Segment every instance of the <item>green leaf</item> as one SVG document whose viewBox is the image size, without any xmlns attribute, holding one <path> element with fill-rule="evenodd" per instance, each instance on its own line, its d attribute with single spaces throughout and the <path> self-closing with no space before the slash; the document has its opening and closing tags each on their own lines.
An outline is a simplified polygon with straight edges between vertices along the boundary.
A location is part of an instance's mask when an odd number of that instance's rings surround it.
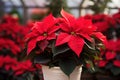
<svg viewBox="0 0 120 80">
<path fill-rule="evenodd" d="M 88 66 L 87 68 L 90 73 L 94 73 L 96 71 L 95 68 L 95 67 L 92 61 L 88 60 L 86 60 L 86 64 L 89 64 L 89 68 Z"/>
<path fill-rule="evenodd" d="M 93 38 L 93 42 L 85 41 L 85 45 L 90 49 L 91 49 L 95 50 L 95 42 Z"/>
<path fill-rule="evenodd" d="M 36 54 L 35 55 L 35 51 L 33 51 L 27 56 L 25 56 L 25 60 L 29 59 L 33 59 L 34 58 Z M 24 57 L 23 55 L 22 59 Z"/>
<path fill-rule="evenodd" d="M 29 73 L 26 77 L 27 79 L 28 80 L 33 80 L 34 75 L 33 77 L 33 75 Z"/>
<path fill-rule="evenodd" d="M 42 53 L 40 54 L 35 56 L 34 61 L 34 63 L 46 64 L 50 62 L 52 57 L 53 56 L 49 53 L 45 52 L 46 53 Z"/>
<path fill-rule="evenodd" d="M 113 75 L 117 75 L 120 74 L 120 68 L 116 67 L 112 67 L 114 68 L 111 68 L 111 73 L 112 71 Z"/>
<path fill-rule="evenodd" d="M 96 47 L 95 49 L 95 46 L 91 46 L 91 44 L 86 42 L 85 43 L 84 50 L 85 52 L 93 54 L 94 53 L 99 53 L 99 51 Z"/>
<path fill-rule="evenodd" d="M 74 60 L 70 58 L 66 59 L 62 59 L 59 61 L 59 65 L 62 71 L 68 76 L 72 73 L 76 66 L 76 64 Z"/>
<path fill-rule="evenodd" d="M 58 46 L 56 48 L 55 43 L 53 43 L 52 47 L 53 57 L 54 57 L 69 50 L 70 50 L 70 49 L 67 44 L 62 44 L 64 45 Z"/>
</svg>

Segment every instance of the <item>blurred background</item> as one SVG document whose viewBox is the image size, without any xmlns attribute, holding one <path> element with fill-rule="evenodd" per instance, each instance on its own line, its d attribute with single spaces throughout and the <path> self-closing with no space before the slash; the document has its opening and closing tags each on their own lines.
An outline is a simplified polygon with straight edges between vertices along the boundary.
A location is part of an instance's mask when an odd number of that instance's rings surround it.
<svg viewBox="0 0 120 80">
<path fill-rule="evenodd" d="M 96 68 L 96 72 L 90 73 L 83 66 L 83 71 L 82 75 L 81 80 L 120 80 L 120 0 L 0 0 L 0 80 L 43 80 L 42 73 L 40 65 L 36 65 L 32 66 L 32 62 L 28 60 L 23 62 L 20 61 L 23 57 L 25 53 L 25 44 L 24 40 L 25 36 L 30 30 L 33 25 L 35 21 L 41 21 L 46 16 L 51 13 L 56 17 L 60 16 L 60 11 L 62 8 L 68 12 L 72 14 L 77 18 L 83 17 L 87 19 L 91 19 L 94 25 L 98 27 L 98 31 L 102 32 L 107 38 L 108 40 L 107 48 L 106 48 L 105 52 L 102 52 L 101 55 L 103 59 L 101 60 L 100 61 Z M 88 64 L 86 67 L 92 69 L 88 66 L 92 64 Z M 17 65 L 15 68 L 12 66 Z M 35 68 L 34 70 L 32 69 Z"/>
<path fill-rule="evenodd" d="M 34 19 L 38 18 L 41 19 L 47 14 L 52 11 L 56 15 L 58 14 L 60 9 L 63 8 L 70 12 L 71 13 L 76 17 L 82 16 L 88 14 L 92 14 L 101 13 L 110 14 L 110 15 L 117 12 L 120 7 L 119 2 L 120 4 L 120 0 L 55 0 L 57 1 L 49 0 L 0 0 L 0 16 L 2 16 L 6 14 L 10 14 L 18 16 L 22 21 L 24 23 L 28 20 Z"/>
</svg>

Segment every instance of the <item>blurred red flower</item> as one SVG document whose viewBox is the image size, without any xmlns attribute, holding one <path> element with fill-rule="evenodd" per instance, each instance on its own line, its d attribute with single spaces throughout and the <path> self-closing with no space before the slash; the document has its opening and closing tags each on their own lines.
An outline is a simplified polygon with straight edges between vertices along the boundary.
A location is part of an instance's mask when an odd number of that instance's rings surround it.
<svg viewBox="0 0 120 80">
<path fill-rule="evenodd" d="M 35 23 L 34 27 L 32 28 L 32 32 L 30 33 L 26 36 L 26 40 L 28 41 L 28 45 L 27 54 L 29 54 L 35 47 L 37 42 L 39 42 L 39 46 L 42 51 L 44 51 L 44 50 L 47 46 L 49 42 L 48 41 L 56 38 L 55 31 L 56 31 L 60 28 L 57 26 L 56 25 L 57 20 L 51 15 L 53 14 L 50 14 L 50 15 L 46 17 L 43 21 L 44 22 L 39 22 Z"/>
</svg>

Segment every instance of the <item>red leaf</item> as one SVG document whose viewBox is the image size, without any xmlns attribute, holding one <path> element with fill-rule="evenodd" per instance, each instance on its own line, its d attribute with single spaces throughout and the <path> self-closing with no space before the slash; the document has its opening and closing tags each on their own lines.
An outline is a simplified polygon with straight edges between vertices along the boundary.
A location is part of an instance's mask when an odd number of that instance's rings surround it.
<svg viewBox="0 0 120 80">
<path fill-rule="evenodd" d="M 55 33 L 51 33 L 48 37 L 47 35 L 47 40 L 56 39 L 56 37 Z"/>
<path fill-rule="evenodd" d="M 80 35 L 86 39 L 91 42 L 94 41 L 92 39 L 88 34 L 80 33 Z"/>
<path fill-rule="evenodd" d="M 106 48 L 109 50 L 116 51 L 116 48 L 118 48 L 117 44 L 119 44 L 117 42 L 113 40 L 109 40 L 108 42 L 107 40 Z M 112 45 L 112 46 L 111 47 L 111 45 Z"/>
<path fill-rule="evenodd" d="M 115 49 L 116 51 L 120 51 L 120 40 L 119 38 L 116 42 L 116 46 Z"/>
<path fill-rule="evenodd" d="M 40 41 L 45 39 L 45 36 L 38 36 L 37 39 L 37 41 Z"/>
<path fill-rule="evenodd" d="M 43 25 L 41 24 L 44 22 L 35 22 L 32 28 L 31 29 L 31 30 L 38 29 L 40 28 L 38 27 Z"/>
<path fill-rule="evenodd" d="M 114 52 L 108 52 L 110 51 L 106 52 L 106 54 L 105 55 L 107 60 L 110 60 L 115 58 L 116 57 L 116 53 Z"/>
<path fill-rule="evenodd" d="M 72 36 L 66 33 L 60 33 L 58 37 L 56 42 L 56 46 L 58 46 L 68 42 L 70 39 L 71 37 Z"/>
<path fill-rule="evenodd" d="M 71 29 L 68 24 L 68 23 L 64 21 L 64 22 L 60 24 L 60 28 L 64 31 L 66 32 L 70 32 L 70 28 Z"/>
<path fill-rule="evenodd" d="M 100 32 L 95 32 L 91 35 L 93 35 L 100 40 L 105 43 L 107 42 L 105 41 L 107 41 L 105 36 Z"/>
<path fill-rule="evenodd" d="M 98 66 L 101 67 L 105 67 L 107 63 L 107 61 L 101 60 L 100 59 Z"/>
<path fill-rule="evenodd" d="M 43 22 L 36 22 L 33 27 L 33 31 L 39 31 L 40 35 L 41 34 L 45 31 L 45 28 L 43 26 Z"/>
<path fill-rule="evenodd" d="M 18 70 L 20 71 L 16 71 L 15 74 L 16 75 L 20 75 L 24 73 L 24 71 L 22 70 Z"/>
<path fill-rule="evenodd" d="M 5 65 L 5 68 L 7 71 L 10 70 L 11 65 Z"/>
<path fill-rule="evenodd" d="M 43 25 L 44 28 L 45 26 L 48 31 L 48 28 L 52 26 L 57 23 L 57 19 L 56 21 L 55 16 L 54 18 L 52 14 L 49 14 L 48 16 L 43 19 L 43 23 L 46 25 Z"/>
<path fill-rule="evenodd" d="M 96 26 L 93 25 L 91 20 L 89 19 L 79 18 L 77 21 L 79 26 L 81 27 L 83 32 L 85 33 L 89 33 L 88 34 L 94 31 L 96 31 L 97 27 L 96 29 Z"/>
<path fill-rule="evenodd" d="M 11 46 L 11 50 L 14 55 L 18 55 L 16 54 L 19 53 L 21 50 L 18 45 L 17 46 L 15 43 L 10 45 Z"/>
<path fill-rule="evenodd" d="M 37 38 L 32 38 L 34 39 L 31 39 L 28 43 L 27 55 L 29 55 L 30 52 L 35 48 L 37 40 L 35 39 Z"/>
<path fill-rule="evenodd" d="M 7 57 L 4 57 L 4 62 L 5 64 L 16 65 L 17 63 L 16 59 L 13 58 L 9 56 L 5 56 Z"/>
<path fill-rule="evenodd" d="M 40 50 L 41 48 L 43 52 L 44 50 L 47 46 L 48 45 L 48 41 L 46 40 L 41 41 L 39 44 L 38 44 L 40 48 Z"/>
<path fill-rule="evenodd" d="M 0 56 L 0 68 L 3 66 L 4 62 L 4 57 L 2 56 Z"/>
<path fill-rule="evenodd" d="M 54 33 L 55 35 L 55 31 L 56 31 L 61 27 L 57 26 L 53 26 L 51 27 L 50 27 L 48 31 L 48 35 L 53 34 Z"/>
<path fill-rule="evenodd" d="M 33 38 L 37 36 L 38 36 L 37 31 L 38 30 L 33 30 L 33 31 L 26 35 L 25 37 L 25 41 L 29 41 L 28 40 Z"/>
<path fill-rule="evenodd" d="M 84 45 L 84 40 L 82 38 L 73 36 L 73 38 L 72 36 L 68 43 L 69 47 L 75 52 L 78 57 L 79 57 Z"/>
<path fill-rule="evenodd" d="M 61 15 L 65 18 L 68 23 L 68 24 L 72 26 L 74 24 L 75 20 L 76 20 L 74 16 L 68 13 L 62 9 L 61 11 Z"/>
<path fill-rule="evenodd" d="M 23 65 L 21 63 L 20 61 L 20 63 L 16 64 L 18 65 L 12 66 L 12 69 L 15 71 L 13 72 L 19 71 L 24 69 L 22 69 Z"/>
<path fill-rule="evenodd" d="M 37 69 L 41 69 L 42 68 L 40 64 L 35 64 L 35 66 Z"/>
<path fill-rule="evenodd" d="M 120 60 L 115 60 L 113 63 L 115 66 L 120 67 Z"/>
</svg>

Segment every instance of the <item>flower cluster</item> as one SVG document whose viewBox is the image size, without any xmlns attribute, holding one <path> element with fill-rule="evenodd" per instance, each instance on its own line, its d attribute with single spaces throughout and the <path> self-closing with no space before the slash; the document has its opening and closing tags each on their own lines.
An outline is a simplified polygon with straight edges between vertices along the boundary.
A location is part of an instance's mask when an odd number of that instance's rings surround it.
<svg viewBox="0 0 120 80">
<path fill-rule="evenodd" d="M 14 73 L 12 74 L 15 75 L 20 75 L 24 73 L 26 71 L 33 71 L 34 69 L 32 67 L 32 63 L 29 61 L 22 62 L 18 62 L 16 59 L 12 58 L 9 56 L 0 56 L 0 60 L 1 60 L 0 64 L 0 68 L 4 69 L 3 68 L 4 66 L 5 70 L 9 71 L 10 70 L 12 69 Z"/>
<path fill-rule="evenodd" d="M 4 50 L 6 49 L 11 51 L 12 54 L 17 55 L 17 53 L 19 53 L 21 51 L 19 46 L 12 41 L 12 40 L 4 38 L 1 38 L 0 41 L 1 42 L 0 45 L 0 51 L 5 52 Z"/>
<path fill-rule="evenodd" d="M 120 46 L 119 48 L 120 44 L 120 40 L 114 41 L 116 40 L 109 40 L 106 46 L 105 52 L 104 50 L 101 55 L 102 57 L 102 58 L 99 62 L 98 66 L 101 68 L 105 68 L 104 69 L 106 72 L 109 71 L 113 74 L 116 75 L 120 74 L 120 70 L 119 72 L 120 66 L 120 53 L 119 55 L 120 51 Z"/>
<path fill-rule="evenodd" d="M 98 57 L 99 52 L 102 47 L 103 49 L 103 45 L 106 41 L 106 37 L 101 33 L 96 31 L 96 26 L 93 25 L 91 20 L 90 20 L 83 18 L 75 19 L 75 17 L 68 13 L 63 10 L 62 9 L 61 14 L 62 18 L 56 18 L 51 15 L 53 14 L 51 14 L 45 18 L 42 22 L 36 22 L 32 28 L 30 33 L 26 36 L 27 48 L 27 55 L 33 54 L 34 55 L 34 62 L 39 63 L 46 65 L 53 66 L 60 66 L 61 70 L 67 75 L 71 75 L 70 74 L 74 69 L 75 67 L 84 63 L 88 63 L 90 61 L 94 60 L 96 56 Z M 69 67 L 67 66 L 70 65 Z"/>
<path fill-rule="evenodd" d="M 101 14 L 91 15 L 87 15 L 83 17 L 86 19 L 92 19 L 93 24 L 96 25 L 98 31 L 102 32 L 106 37 L 108 41 L 107 41 L 106 45 L 106 49 L 103 51 L 101 51 L 101 59 L 98 64 L 97 64 L 100 70 L 100 72 L 103 71 L 105 73 L 109 74 L 109 73 L 115 76 L 115 75 L 119 75 L 120 73 L 120 64 L 119 66 L 120 61 L 119 54 L 120 56 L 119 52 L 120 54 L 120 46 L 119 48 L 120 42 L 120 34 L 119 36 L 120 32 L 120 10 L 119 12 L 114 14 L 110 16 L 110 15 Z"/>
<path fill-rule="evenodd" d="M 113 17 L 109 16 L 110 15 L 100 14 L 97 14 L 93 15 L 85 15 L 84 18 L 88 19 L 92 19 L 93 24 L 97 27 L 97 30 L 101 32 L 106 32 L 106 30 L 110 27 L 115 27 L 116 22 Z"/>
<path fill-rule="evenodd" d="M 107 38 L 108 39 L 112 39 L 114 37 L 113 34 L 114 30 L 115 32 L 116 24 L 116 19 L 115 21 L 114 17 L 108 15 L 102 14 L 96 14 L 94 15 L 85 15 L 84 18 L 87 19 L 92 19 L 93 24 L 97 27 L 97 31 L 99 31 L 103 33 Z"/>
<path fill-rule="evenodd" d="M 31 76 L 37 75 L 35 76 L 41 79 L 42 79 L 42 76 L 39 76 L 43 74 L 40 73 L 41 66 L 37 64 L 38 65 L 33 65 L 31 61 L 29 60 L 23 61 L 19 61 L 16 59 L 9 56 L 0 56 L 0 61 L 1 59 L 0 64 L 0 77 L 1 75 L 0 79 L 3 80 L 8 79 L 6 78 L 14 80 L 20 80 L 18 79 L 24 80 L 24 79 L 28 80 L 28 78 L 32 78 L 30 79 L 34 78 Z"/>
<path fill-rule="evenodd" d="M 28 27 L 25 27 L 21 26 L 18 22 L 18 19 L 15 18 L 9 15 L 6 16 L 5 16 L 1 19 L 0 26 L 0 80 L 4 80 L 8 79 L 15 80 L 24 80 L 28 78 L 29 77 L 31 77 L 32 80 L 31 74 L 32 76 L 36 75 L 37 76 L 36 72 L 41 70 L 37 68 L 39 67 L 38 66 L 31 64 L 33 63 L 29 60 L 23 60 L 21 57 L 22 54 L 23 56 L 24 42 L 24 37 L 29 30 L 30 29 L 29 26 L 33 25 L 32 24 L 30 25 L 25 25 Z M 39 79 L 39 76 L 38 77 Z"/>
<path fill-rule="evenodd" d="M 10 52 L 7 53 L 12 53 L 9 55 L 14 54 L 14 55 L 20 53 L 21 50 L 23 46 L 23 40 L 20 38 L 23 38 L 23 34 L 20 33 L 20 32 L 22 29 L 20 25 L 18 23 L 17 19 L 10 16 L 4 16 L 2 20 L 1 18 L 0 29 L 0 42 L 1 40 L 0 46 L 1 44 L 0 48 L 0 52 L 3 53 L 4 51 L 4 55 L 5 54 L 4 50 L 5 52 L 6 50 Z"/>
</svg>

